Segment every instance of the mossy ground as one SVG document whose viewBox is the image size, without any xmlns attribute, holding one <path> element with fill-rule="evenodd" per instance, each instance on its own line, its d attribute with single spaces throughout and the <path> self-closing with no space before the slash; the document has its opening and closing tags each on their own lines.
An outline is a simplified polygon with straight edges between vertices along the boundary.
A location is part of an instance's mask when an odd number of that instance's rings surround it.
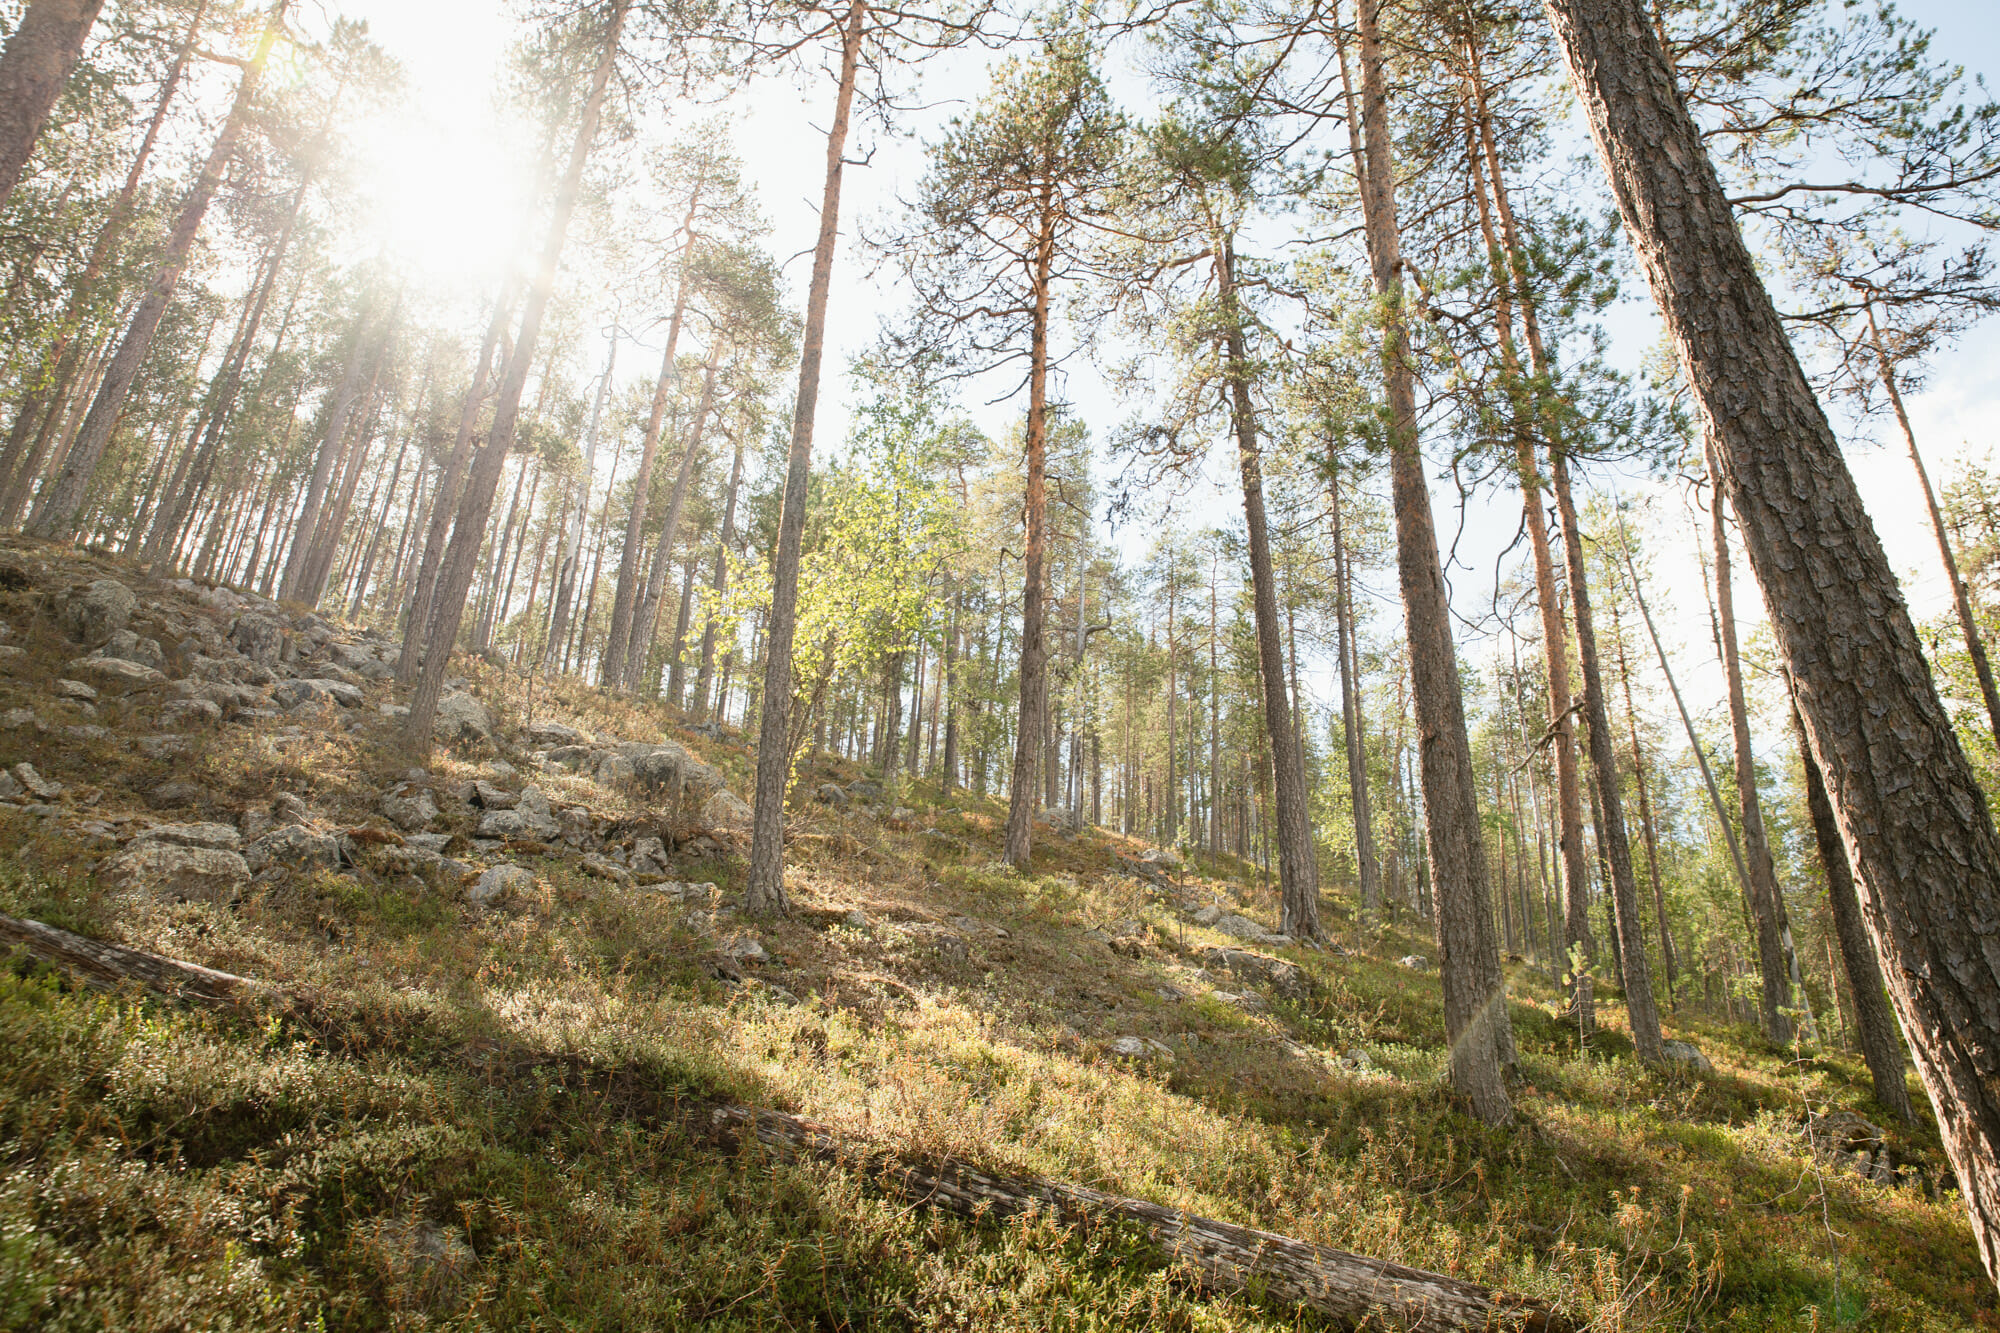
<svg viewBox="0 0 2000 1333">
<path fill-rule="evenodd" d="M 793 822 L 790 919 L 760 924 L 588 878 L 558 855 L 537 863 L 542 889 L 510 912 L 476 915 L 433 886 L 364 871 L 266 886 L 231 904 L 108 895 L 88 877 L 96 855 L 50 820 L 0 819 L 0 910 L 283 984 L 311 1012 L 228 1017 L 80 990 L 20 957 L 0 972 L 0 1328 L 1131 1329 L 1241 1330 L 1316 1327 L 1313 1318 L 1256 1299 L 1207 1296 L 1129 1233 L 1032 1220 L 977 1226 L 884 1198 L 842 1169 L 719 1153 L 688 1133 L 676 1107 L 714 1097 L 791 1109 L 883 1146 L 1077 1182 L 1548 1298 L 1598 1329 L 1996 1329 L 2000 1319 L 1958 1199 L 1819 1170 L 1799 1130 L 1807 1109 L 1872 1109 L 1858 1056 L 1785 1052 L 1684 1008 L 1669 1025 L 1716 1060 L 1714 1076 L 1646 1071 L 1632 1059 L 1615 1000 L 1588 1044 L 1554 1015 L 1546 978 L 1514 964 L 1512 1017 L 1522 1054 L 1514 1127 L 1490 1130 L 1461 1115 L 1444 1089 L 1438 981 L 1392 961 L 1431 948 L 1407 923 L 1361 935 L 1328 891 L 1344 952 L 1285 951 L 1314 981 L 1312 999 L 1246 1011 L 1192 971 L 1200 944 L 1230 942 L 1184 922 L 1167 893 L 1115 871 L 1137 845 L 1105 832 L 1043 837 L 1032 877 L 997 865 L 999 805 L 914 785 L 901 794 L 919 821 L 895 831 L 868 814 L 802 807 Z M 41 754 L 64 740 L 23 738 L 16 748 L 71 781 L 87 761 L 108 794 L 190 773 L 232 802 L 302 785 L 353 819 L 406 762 L 386 730 L 328 727 L 279 752 L 236 729 L 210 735 L 193 756 L 151 768 L 118 745 Z M 604 731 L 685 739 L 744 786 L 741 747 L 695 738 L 655 707 L 544 684 L 536 712 Z M 1174 894 L 1211 891 L 1270 919 L 1275 903 L 1249 866 L 1229 860 L 1184 874 Z M 742 986 L 717 981 L 702 962 L 737 933 L 755 933 L 775 960 Z M 1174 1053 L 1147 1063 L 1108 1055 L 1109 1038 L 1154 1037 Z M 676 873 L 740 888 L 739 860 L 687 862 Z M 1909 1157 L 1941 1163 L 1929 1126 L 1897 1139 Z M 518 714 L 526 692 L 481 670 L 481 685 Z M 439 756 L 439 776 L 470 771 L 478 756 Z M 1374 1067 L 1345 1071 L 1336 1057 L 1358 1046 Z M 1115 950 L 1092 931 L 1138 923 Z"/>
</svg>

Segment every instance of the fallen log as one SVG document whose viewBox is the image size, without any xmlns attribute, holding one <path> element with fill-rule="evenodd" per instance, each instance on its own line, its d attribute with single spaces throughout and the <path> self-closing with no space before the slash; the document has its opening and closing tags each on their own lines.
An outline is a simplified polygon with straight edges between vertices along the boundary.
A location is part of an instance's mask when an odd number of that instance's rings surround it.
<svg viewBox="0 0 2000 1333">
<path fill-rule="evenodd" d="M 171 999 L 191 999 L 218 1006 L 234 1006 L 264 990 L 262 984 L 240 976 L 85 937 L 39 922 L 0 915 L 0 940 L 22 945 L 33 955 L 65 969 L 85 983 L 99 989 L 118 989 L 134 981 L 156 995 Z"/>
<path fill-rule="evenodd" d="M 1138 1224 L 1170 1258 L 1186 1266 L 1206 1289 L 1234 1295 L 1254 1288 L 1281 1304 L 1303 1306 L 1346 1326 L 1414 1330 L 1511 1330 L 1520 1333 L 1562 1333 L 1573 1325 L 1540 1299 L 1502 1293 L 1458 1279 L 1083 1187 L 1032 1178 L 991 1175 L 949 1158 L 921 1164 L 848 1139 L 813 1121 L 768 1109 L 724 1105 L 710 1110 L 710 1132 L 717 1140 L 739 1146 L 754 1141 L 784 1158 L 819 1160 L 861 1173 L 887 1192 L 911 1202 L 971 1218 L 1003 1218 L 1043 1208 L 1065 1220 L 1083 1222 L 1126 1221 Z"/>
<path fill-rule="evenodd" d="M 787 1160 L 819 1160 L 860 1174 L 890 1195 L 970 1219 L 999 1219 L 1042 1208 L 1070 1222 L 1124 1221 L 1136 1224 L 1173 1260 L 1191 1272 L 1204 1289 L 1234 1295 L 1254 1290 L 1281 1304 L 1305 1307 L 1344 1326 L 1484 1333 L 1568 1333 L 1574 1326 L 1541 1299 L 1498 1292 L 1463 1280 L 1188 1213 L 1154 1203 L 1047 1180 L 990 1174 L 958 1160 L 915 1161 L 842 1135 L 810 1120 L 765 1108 L 701 1103 L 686 1108 L 698 1136 L 739 1149 L 754 1143 Z M 292 997 L 262 982 L 0 915 L 0 941 L 12 941 L 98 988 L 114 989 L 136 982 L 157 995 L 237 1010 L 250 998 L 283 1003 Z"/>
</svg>

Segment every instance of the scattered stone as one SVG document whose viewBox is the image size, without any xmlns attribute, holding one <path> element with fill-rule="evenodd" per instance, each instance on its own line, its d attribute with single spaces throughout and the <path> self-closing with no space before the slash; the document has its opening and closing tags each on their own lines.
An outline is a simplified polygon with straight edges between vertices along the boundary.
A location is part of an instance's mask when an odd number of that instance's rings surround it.
<svg viewBox="0 0 2000 1333">
<path fill-rule="evenodd" d="M 41 726 L 41 720 L 31 708 L 14 708 L 0 714 L 0 726 L 10 730 Z"/>
<path fill-rule="evenodd" d="M 887 826 L 893 829 L 908 830 L 913 826 L 916 820 L 916 813 L 913 809 L 906 807 L 896 807 L 889 812 L 884 821 Z"/>
<path fill-rule="evenodd" d="M 760 941 L 753 937 L 744 937 L 724 945 L 721 951 L 741 963 L 762 964 L 770 962 L 771 957 Z"/>
<path fill-rule="evenodd" d="M 67 679 L 59 679 L 54 684 L 53 691 L 57 698 L 84 701 L 95 701 L 99 696 L 99 691 L 84 682 Z"/>
<path fill-rule="evenodd" d="M 603 857 L 591 853 L 580 858 L 579 866 L 585 874 L 614 882 L 626 887 L 633 886 L 633 877 L 630 871 Z"/>
<path fill-rule="evenodd" d="M 754 821 L 754 811 L 748 804 L 725 789 L 710 796 L 701 808 L 700 819 L 703 826 L 709 830 L 748 831 Z"/>
<path fill-rule="evenodd" d="M 1111 1041 L 1107 1049 L 1116 1056 L 1148 1059 L 1172 1055 L 1171 1048 L 1156 1040 L 1138 1036 L 1129 1035 L 1118 1037 Z"/>
<path fill-rule="evenodd" d="M 165 727 L 194 727 L 218 724 L 222 716 L 222 708 L 211 700 L 199 698 L 172 700 L 161 707 L 159 714 L 159 723 Z"/>
<path fill-rule="evenodd" d="M 137 603 L 136 596 L 123 584 L 113 579 L 98 579 L 81 588 L 71 589 L 62 596 L 58 610 L 59 622 L 70 638 L 94 647 L 106 643 L 114 633 L 125 628 Z"/>
<path fill-rule="evenodd" d="M 162 671 L 167 665 L 166 656 L 160 644 L 154 639 L 141 637 L 129 629 L 121 629 L 114 632 L 100 651 L 100 656 L 130 661 Z"/>
<path fill-rule="evenodd" d="M 164 808 L 196 807 L 207 804 L 208 796 L 206 789 L 191 781 L 175 779 L 151 788 L 146 794 L 147 805 L 157 809 Z"/>
<path fill-rule="evenodd" d="M 878 804 L 884 795 L 884 789 L 881 783 L 870 779 L 865 779 L 848 785 L 847 792 L 852 799 Z"/>
<path fill-rule="evenodd" d="M 116 888 L 148 888 L 189 896 L 213 896 L 231 891 L 248 880 L 252 872 L 244 857 L 234 851 L 162 841 L 148 841 L 135 843 L 98 867 L 98 878 Z"/>
<path fill-rule="evenodd" d="M 70 725 L 64 728 L 65 734 L 75 739 L 83 741 L 96 741 L 108 738 L 112 733 L 107 728 L 92 724 Z M 78 707 L 88 707 L 86 704 Z"/>
<path fill-rule="evenodd" d="M 54 801 L 63 791 L 62 784 L 49 781 L 43 778 L 31 763 L 22 762 L 13 766 L 12 775 L 28 793 L 43 801 Z"/>
<path fill-rule="evenodd" d="M 165 684 L 167 679 L 160 671 L 121 658 L 90 657 L 71 660 L 67 669 L 76 675 L 89 677 L 103 693 L 122 695 Z"/>
<path fill-rule="evenodd" d="M 519 794 L 496 786 L 483 780 L 475 780 L 462 789 L 463 798 L 467 803 L 487 811 L 501 811 L 514 809 L 521 799 Z"/>
<path fill-rule="evenodd" d="M 849 909 L 843 920 L 848 927 L 865 932 L 872 931 L 873 927 L 869 918 L 859 908 Z"/>
<path fill-rule="evenodd" d="M 405 844 L 440 852 L 446 848 L 451 840 L 452 835 L 448 833 L 411 833 L 405 837 Z"/>
<path fill-rule="evenodd" d="M 1211 904 L 1193 913 L 1191 919 L 1195 924 L 1211 927 L 1215 926 L 1224 914 L 1223 910 L 1219 905 Z"/>
<path fill-rule="evenodd" d="M 135 743 L 139 751 L 148 758 L 157 760 L 183 757 L 192 751 L 192 745 L 186 738 L 172 736 L 143 736 L 137 738 Z"/>
<path fill-rule="evenodd" d="M 501 864 L 488 869 L 465 893 L 466 902 L 475 908 L 488 909 L 497 906 L 514 893 L 524 894 L 533 890 L 537 882 L 535 875 L 524 867 L 511 864 Z"/>
<path fill-rule="evenodd" d="M 255 613 L 247 613 L 238 617 L 230 632 L 230 641 L 243 656 L 258 664 L 268 667 L 276 664 L 280 659 L 285 641 L 284 631 L 278 622 L 270 617 Z"/>
<path fill-rule="evenodd" d="M 272 804 L 273 814 L 283 823 L 303 823 L 309 820 L 310 814 L 309 808 L 303 799 L 293 792 L 279 792 L 273 799 Z"/>
<path fill-rule="evenodd" d="M 1366 1050 L 1359 1048 L 1354 1048 L 1344 1053 L 1339 1059 L 1340 1066 L 1345 1069 L 1360 1071 L 1372 1069 L 1375 1065 Z"/>
<path fill-rule="evenodd" d="M 13 801 L 25 795 L 25 789 L 11 773 L 0 771 L 0 800 Z"/>
<path fill-rule="evenodd" d="M 570 726 L 550 721 L 529 723 L 525 730 L 526 737 L 531 743 L 546 746 L 577 745 L 590 745 L 593 739 L 589 734 Z"/>
<path fill-rule="evenodd" d="M 1430 965 L 1428 959 L 1421 955 L 1411 954 L 1397 960 L 1397 965 L 1408 970 L 1417 971 L 1427 971 Z"/>
<path fill-rule="evenodd" d="M 434 733 L 439 739 L 449 741 L 481 741 L 490 740 L 492 728 L 491 714 L 482 703 L 470 694 L 459 692 L 445 695 L 438 704 L 434 722 Z"/>
<path fill-rule="evenodd" d="M 471 1276 L 479 1257 L 454 1226 L 441 1228 L 427 1221 L 413 1223 L 401 1217 L 384 1217 L 357 1227 L 357 1240 L 400 1288 L 415 1293 L 420 1307 L 447 1305 L 457 1289 Z"/>
<path fill-rule="evenodd" d="M 337 869 L 343 858 L 340 838 L 310 830 L 302 824 L 285 824 L 260 837 L 246 848 L 244 856 L 253 871 L 260 871 L 270 864 L 277 863 L 299 869 L 316 868 Z"/>
<path fill-rule="evenodd" d="M 1201 950 L 1201 960 L 1205 967 L 1221 968 L 1245 979 L 1269 986 L 1277 994 L 1290 1000 L 1303 1000 L 1309 994 L 1309 984 L 1305 974 L 1298 966 L 1284 960 L 1244 950 L 1225 947 L 1212 947 Z"/>
<path fill-rule="evenodd" d="M 850 799 L 846 790 L 837 784 L 829 782 L 820 785 L 816 793 L 816 799 L 821 803 L 837 808 L 843 808 L 848 805 Z"/>
<path fill-rule="evenodd" d="M 195 822 L 154 825 L 138 833 L 132 840 L 134 845 L 149 842 L 156 842 L 215 850 L 236 850 L 243 844 L 241 831 L 224 824 L 213 822 Z"/>
<path fill-rule="evenodd" d="M 1260 940 L 1272 933 L 1260 923 L 1239 914 L 1220 914 L 1213 923 L 1213 929 L 1240 939 Z"/>
<path fill-rule="evenodd" d="M 1682 1065 L 1701 1073 L 1714 1073 L 1714 1068 L 1711 1061 L 1696 1047 L 1685 1041 L 1669 1039 L 1662 1043 L 1662 1055 L 1668 1063 Z"/>
<path fill-rule="evenodd" d="M 362 691 L 355 686 L 332 678 L 306 678 L 286 681 L 277 686 L 272 695 L 273 701 L 281 708 L 289 711 L 330 701 L 344 708 L 360 707 L 363 702 Z"/>
<path fill-rule="evenodd" d="M 408 831 L 423 830 L 438 818 L 439 810 L 430 793 L 422 788 L 409 789 L 407 785 L 383 797 L 380 803 L 381 813 L 398 827 Z"/>
</svg>

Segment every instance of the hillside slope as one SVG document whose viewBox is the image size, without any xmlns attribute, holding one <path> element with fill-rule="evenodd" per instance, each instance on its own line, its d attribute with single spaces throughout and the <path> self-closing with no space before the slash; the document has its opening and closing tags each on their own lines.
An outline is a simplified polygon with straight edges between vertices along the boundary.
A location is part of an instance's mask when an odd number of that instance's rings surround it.
<svg viewBox="0 0 2000 1333">
<path fill-rule="evenodd" d="M 830 760 L 805 775 L 790 845 L 791 918 L 753 922 L 737 912 L 748 754 L 732 732 L 686 729 L 663 707 L 468 661 L 443 744 L 422 769 L 399 746 L 387 639 L 230 592 L 149 579 L 127 564 L 16 542 L 0 549 L 0 912 L 270 982 L 294 1001 L 234 1015 L 91 991 L 17 951 L 0 979 L 0 1328 L 1292 1328 L 1314 1321 L 1258 1297 L 1208 1295 L 1127 1230 L 1029 1218 L 979 1226 L 880 1195 L 859 1172 L 718 1150 L 686 1129 L 675 1108 L 717 1099 L 796 1111 L 885 1149 L 1094 1186 L 1551 1300 L 1578 1320 L 1608 1328 L 2000 1328 L 1934 1134 L 1877 1129 L 1858 1056 L 1785 1052 L 1686 1012 L 1668 1023 L 1715 1067 L 1650 1073 L 1633 1062 L 1614 998 L 1587 1044 L 1555 1015 L 1547 979 L 1511 963 L 1520 1124 L 1494 1132 L 1455 1112 L 1443 1086 L 1439 989 L 1414 922 L 1360 932 L 1328 895 L 1340 948 L 1307 950 L 1268 933 L 1276 895 L 1244 864 L 1188 866 L 1104 830 L 1040 830 L 1034 876 L 998 863 L 1000 805 L 914 786 L 895 793 Z"/>
</svg>

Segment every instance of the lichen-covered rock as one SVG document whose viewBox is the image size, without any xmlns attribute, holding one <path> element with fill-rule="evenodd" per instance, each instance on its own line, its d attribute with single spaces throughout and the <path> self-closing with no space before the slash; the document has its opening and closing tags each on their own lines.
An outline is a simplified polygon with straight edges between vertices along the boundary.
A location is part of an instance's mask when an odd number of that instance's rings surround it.
<svg viewBox="0 0 2000 1333">
<path fill-rule="evenodd" d="M 460 692 L 445 695 L 439 702 L 434 721 L 434 733 L 439 739 L 449 741 L 481 741 L 490 739 L 493 725 L 490 713 L 482 703 L 470 694 Z"/>
<path fill-rule="evenodd" d="M 220 723 L 223 709 L 216 703 L 206 698 L 187 698 L 169 701 L 161 707 L 159 714 L 160 725 L 171 728 L 199 727 Z"/>
<path fill-rule="evenodd" d="M 589 734 L 571 726 L 551 721 L 529 723 L 526 729 L 526 737 L 534 745 L 554 746 L 590 745 L 592 740 Z"/>
<path fill-rule="evenodd" d="M 1667 1062 L 1684 1066 L 1703 1073 L 1713 1073 L 1713 1063 L 1697 1048 L 1688 1042 L 1670 1039 L 1662 1042 L 1662 1053 Z"/>
<path fill-rule="evenodd" d="M 579 859 L 579 866 L 587 875 L 608 880 L 629 888 L 633 883 L 633 876 L 630 871 L 603 857 L 595 855 L 586 855 Z"/>
<path fill-rule="evenodd" d="M 58 609 L 58 619 L 69 638 L 94 647 L 106 643 L 116 632 L 125 628 L 137 603 L 136 597 L 128 587 L 113 579 L 98 579 L 80 588 L 71 589 L 61 597 Z"/>
<path fill-rule="evenodd" d="M 281 658 L 285 640 L 283 628 L 276 620 L 268 616 L 252 612 L 239 616 L 232 627 L 229 638 L 232 645 L 244 656 L 254 662 L 268 667 L 276 664 Z"/>
<path fill-rule="evenodd" d="M 724 789 L 709 797 L 701 807 L 700 820 L 703 827 L 711 831 L 748 831 L 754 821 L 754 811 L 750 805 Z"/>
<path fill-rule="evenodd" d="M 242 845 L 242 833 L 229 825 L 213 822 L 155 824 L 139 833 L 132 840 L 134 845 L 147 842 L 157 842 L 216 850 L 236 850 Z"/>
<path fill-rule="evenodd" d="M 536 887 L 536 876 L 526 868 L 510 864 L 502 864 L 490 868 L 465 890 L 466 902 L 476 908 L 489 909 L 500 905 L 513 895 L 529 893 Z"/>
<path fill-rule="evenodd" d="M 229 850 L 154 840 L 134 843 L 99 866 L 98 878 L 116 888 L 145 888 L 188 896 L 214 896 L 230 892 L 250 878 L 251 872 L 244 856 Z"/>
<path fill-rule="evenodd" d="M 849 804 L 848 792 L 837 784 L 829 782 L 819 785 L 815 798 L 821 803 L 837 808 L 843 808 Z"/>
<path fill-rule="evenodd" d="M 166 677 L 158 670 L 120 658 L 106 657 L 87 657 L 73 660 L 66 667 L 73 677 L 85 679 L 105 694 L 121 695 L 165 685 Z"/>
<path fill-rule="evenodd" d="M 58 798 L 64 789 L 62 784 L 44 778 L 33 765 L 24 762 L 13 765 L 12 774 L 26 791 L 39 800 L 49 801 Z"/>
<path fill-rule="evenodd" d="M 546 841 L 558 836 L 561 830 L 546 794 L 536 787 L 530 787 L 521 793 L 517 803 L 509 809 L 489 809 L 482 816 L 477 835 L 483 838 L 519 839 Z"/>
<path fill-rule="evenodd" d="M 422 788 L 402 787 L 384 796 L 380 803 L 381 812 L 394 824 L 407 831 L 422 831 L 438 818 L 439 810 L 430 792 Z"/>
<path fill-rule="evenodd" d="M 86 702 L 95 701 L 99 696 L 99 691 L 84 682 L 66 679 L 58 679 L 53 685 L 53 692 L 57 698 Z"/>
<path fill-rule="evenodd" d="M 128 629 L 120 629 L 112 633 L 100 651 L 100 655 L 139 663 L 157 670 L 164 670 L 167 664 L 165 652 L 157 640 L 140 636 Z"/>
<path fill-rule="evenodd" d="M 332 701 L 345 709 L 359 707 L 363 702 L 363 692 L 354 685 L 335 679 L 322 677 L 296 679 L 283 682 L 274 689 L 272 699 L 279 707 L 288 710 Z"/>
<path fill-rule="evenodd" d="M 342 859 L 341 841 L 336 837 L 315 831 L 301 824 L 287 824 L 277 828 L 259 838 L 245 849 L 245 858 L 254 872 L 274 863 L 300 869 L 337 867 Z"/>
<path fill-rule="evenodd" d="M 1284 960 L 1244 950 L 1225 947 L 1209 947 L 1201 952 L 1203 966 L 1229 971 L 1242 978 L 1268 986 L 1275 993 L 1287 999 L 1302 1000 L 1307 997 L 1309 989 L 1305 974 L 1299 967 Z"/>
</svg>

